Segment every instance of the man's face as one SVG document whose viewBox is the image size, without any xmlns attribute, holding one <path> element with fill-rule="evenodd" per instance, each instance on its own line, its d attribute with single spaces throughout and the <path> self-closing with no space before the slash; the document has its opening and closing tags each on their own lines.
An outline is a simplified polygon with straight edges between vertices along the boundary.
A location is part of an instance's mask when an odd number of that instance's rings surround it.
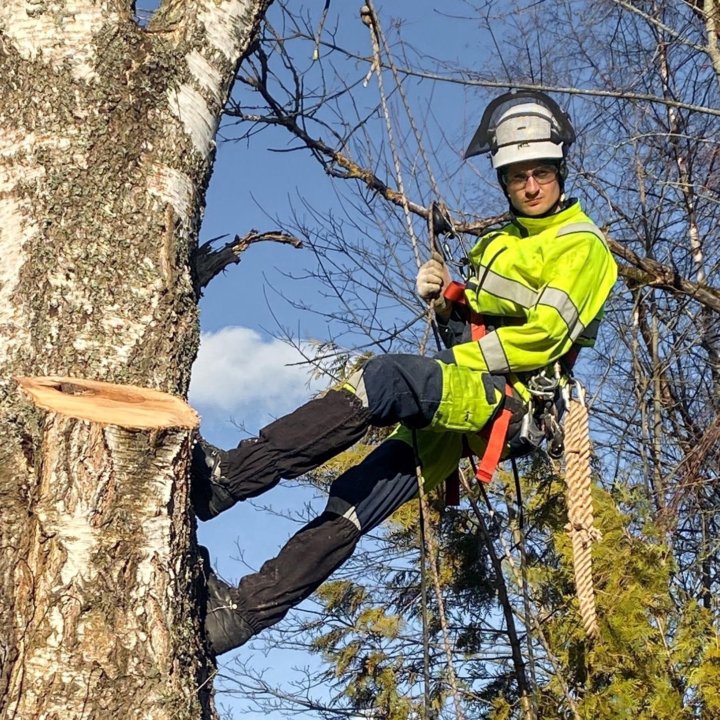
<svg viewBox="0 0 720 720">
<path fill-rule="evenodd" d="M 558 180 L 558 168 L 541 160 L 531 160 L 510 165 L 505 168 L 503 173 L 505 184 L 512 206 L 521 214 L 533 217 L 542 215 L 555 206 L 559 199 L 561 194 L 560 184 Z"/>
</svg>

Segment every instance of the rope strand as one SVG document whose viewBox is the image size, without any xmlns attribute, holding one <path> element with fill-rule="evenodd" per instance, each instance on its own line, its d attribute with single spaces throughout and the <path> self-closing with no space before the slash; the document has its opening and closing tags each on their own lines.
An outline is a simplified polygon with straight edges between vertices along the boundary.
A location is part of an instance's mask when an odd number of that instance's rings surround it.
<svg viewBox="0 0 720 720">
<path fill-rule="evenodd" d="M 440 578 L 437 563 L 439 555 L 432 530 L 428 520 L 429 508 L 424 487 L 424 479 L 418 445 L 416 432 L 412 431 L 413 445 L 416 463 L 416 474 L 420 511 L 421 538 L 422 542 L 421 551 L 421 579 L 424 587 L 426 564 L 430 565 L 434 591 L 437 604 L 443 639 L 443 644 L 446 656 L 448 681 L 454 702 L 456 720 L 465 720 L 460 698 L 460 692 L 454 667 L 451 642 Z M 424 618 L 423 629 L 423 640 L 425 656 L 429 660 L 429 647 L 427 618 Z M 430 709 L 426 703 L 426 713 Z M 424 550 L 427 546 L 427 558 Z"/>
<path fill-rule="evenodd" d="M 403 179 L 401 166 L 396 144 L 394 138 L 394 133 L 383 80 L 380 43 L 378 33 L 377 17 L 370 1 L 370 0 L 361 8 L 361 18 L 364 24 L 369 28 L 373 50 L 373 63 L 371 69 L 376 74 L 382 111 L 385 121 L 389 147 L 391 152 L 398 189 L 402 198 L 402 205 L 406 224 L 417 266 L 421 265 L 421 259 L 418 246 L 418 241 L 413 225 Z"/>
</svg>

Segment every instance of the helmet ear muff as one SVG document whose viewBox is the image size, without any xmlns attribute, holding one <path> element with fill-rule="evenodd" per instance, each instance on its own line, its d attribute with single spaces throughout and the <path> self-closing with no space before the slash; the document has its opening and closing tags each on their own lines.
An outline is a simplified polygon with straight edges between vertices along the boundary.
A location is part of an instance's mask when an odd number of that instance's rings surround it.
<svg viewBox="0 0 720 720">
<path fill-rule="evenodd" d="M 559 173 L 558 178 L 560 186 L 562 192 L 564 192 L 564 184 L 566 179 L 568 175 L 568 171 L 566 159 L 563 156 L 563 159 L 557 163 L 558 171 Z"/>
</svg>

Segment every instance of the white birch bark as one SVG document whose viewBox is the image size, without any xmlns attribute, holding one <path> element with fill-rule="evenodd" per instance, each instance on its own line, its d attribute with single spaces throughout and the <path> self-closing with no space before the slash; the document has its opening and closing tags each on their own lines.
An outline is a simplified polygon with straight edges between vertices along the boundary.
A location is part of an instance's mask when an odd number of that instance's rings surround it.
<svg viewBox="0 0 720 720">
<path fill-rule="evenodd" d="M 197 296 L 191 264 L 215 150 L 214 133 L 238 63 L 270 0 L 210 0 L 165 2 L 148 27 L 140 27 L 130 14 L 131 3 L 118 0 L 4 0 L 0 5 L 0 432 L 0 684 L 0 717 L 211 717 L 206 695 L 198 699 L 198 686 L 212 670 L 202 648 L 193 602 L 192 523 L 187 490 L 187 440 L 165 432 L 149 438 L 79 422 L 52 419 L 22 399 L 13 377 L 20 375 L 62 375 L 136 385 L 185 395 L 198 340 Z M 125 513 L 125 530 L 111 529 L 107 513 Z M 78 653 L 88 661 L 84 676 L 75 669 Z M 182 638 L 186 654 L 179 656 L 177 638 Z"/>
</svg>

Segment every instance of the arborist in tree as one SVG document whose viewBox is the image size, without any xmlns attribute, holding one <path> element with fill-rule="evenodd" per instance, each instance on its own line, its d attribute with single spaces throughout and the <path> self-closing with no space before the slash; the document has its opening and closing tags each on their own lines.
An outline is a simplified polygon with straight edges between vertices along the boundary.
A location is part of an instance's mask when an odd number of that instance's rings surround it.
<svg viewBox="0 0 720 720">
<path fill-rule="evenodd" d="M 284 478 L 299 478 L 361 439 L 370 426 L 397 426 L 390 436 L 361 462 L 333 481 L 325 511 L 291 538 L 278 555 L 232 588 L 210 572 L 208 576 L 206 630 L 211 649 L 217 655 L 236 647 L 285 616 L 288 610 L 306 598 L 352 554 L 358 540 L 418 493 L 417 465 L 419 460 L 427 491 L 451 476 L 468 450 L 482 459 L 479 474 L 488 480 L 500 456 L 526 454 L 547 435 L 557 443 L 558 392 L 580 347 L 593 345 L 605 302 L 616 279 L 617 269 L 603 236 L 574 199 L 565 197 L 566 154 L 575 137 L 569 118 L 552 99 L 542 93 L 521 91 L 503 94 L 489 105 L 466 152 L 466 158 L 488 151 L 501 186 L 510 204 L 510 223 L 484 235 L 470 252 L 466 284 L 453 283 L 441 255 L 434 255 L 417 273 L 417 291 L 434 308 L 441 336 L 448 348 L 433 358 L 402 354 L 375 356 L 344 384 L 262 429 L 258 437 L 242 441 L 235 450 L 223 451 L 199 442 L 193 462 L 193 503 L 198 517 L 206 521 L 240 501 L 263 494 Z"/>
</svg>

